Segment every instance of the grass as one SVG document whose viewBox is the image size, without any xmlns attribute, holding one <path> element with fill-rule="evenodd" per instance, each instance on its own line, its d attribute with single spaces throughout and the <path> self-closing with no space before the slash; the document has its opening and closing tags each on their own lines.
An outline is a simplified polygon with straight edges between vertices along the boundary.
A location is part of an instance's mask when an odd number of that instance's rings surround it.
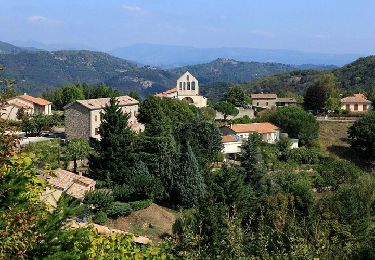
<svg viewBox="0 0 375 260">
<path fill-rule="evenodd" d="M 334 156 L 334 157 L 348 160 L 354 163 L 358 166 L 365 170 L 371 171 L 374 167 L 374 161 L 369 161 L 364 159 L 356 153 L 351 150 L 347 133 L 349 127 L 353 125 L 353 122 L 326 122 L 322 121 L 324 122 L 320 122 L 320 142 L 325 154 L 328 155 Z"/>
</svg>

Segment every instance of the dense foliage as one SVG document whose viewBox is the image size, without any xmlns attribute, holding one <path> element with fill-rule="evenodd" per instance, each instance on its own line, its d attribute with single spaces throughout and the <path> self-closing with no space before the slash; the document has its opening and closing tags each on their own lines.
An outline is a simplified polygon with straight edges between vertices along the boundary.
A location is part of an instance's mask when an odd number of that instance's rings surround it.
<svg viewBox="0 0 375 260">
<path fill-rule="evenodd" d="M 350 142 L 352 147 L 354 151 L 359 153 L 363 156 L 367 158 L 372 158 L 375 154 L 375 112 L 369 112 L 357 121 L 349 128 L 348 133 Z"/>
</svg>

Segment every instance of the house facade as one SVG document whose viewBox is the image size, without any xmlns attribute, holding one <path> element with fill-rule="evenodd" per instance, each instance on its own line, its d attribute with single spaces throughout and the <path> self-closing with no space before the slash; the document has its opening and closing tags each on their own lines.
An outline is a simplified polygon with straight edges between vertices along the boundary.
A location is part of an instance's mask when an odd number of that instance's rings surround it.
<svg viewBox="0 0 375 260">
<path fill-rule="evenodd" d="M 282 107 L 294 105 L 297 105 L 297 101 L 293 98 L 277 98 L 276 103 L 276 107 Z"/>
<path fill-rule="evenodd" d="M 234 135 L 226 135 L 222 136 L 222 142 L 223 146 L 222 153 L 224 156 L 224 160 L 237 160 L 241 151 L 242 141 L 238 136 Z"/>
<path fill-rule="evenodd" d="M 78 100 L 64 107 L 65 121 L 65 134 L 67 139 L 83 138 L 87 140 L 90 138 L 100 139 L 99 128 L 101 123 L 103 110 L 105 106 L 109 104 L 110 98 L 98 98 L 100 99 Z M 128 113 L 130 117 L 128 122 L 130 127 L 136 132 L 140 132 L 144 130 L 144 126 L 137 121 L 138 108 L 139 102 L 136 100 L 128 96 L 121 96 L 116 98 L 121 109 L 124 113 Z"/>
<path fill-rule="evenodd" d="M 166 91 L 157 94 L 155 95 L 160 97 L 177 98 L 184 101 L 189 103 L 198 107 L 207 107 L 207 98 L 203 97 L 204 96 L 199 95 L 199 82 L 191 73 L 187 71 L 177 80 L 175 87 Z"/>
<path fill-rule="evenodd" d="M 250 95 L 252 102 L 252 104 L 253 108 L 257 110 L 268 110 L 274 108 L 272 107 L 276 107 L 277 95 L 272 93 L 254 93 Z"/>
<path fill-rule="evenodd" d="M 22 109 L 30 115 L 36 114 L 51 115 L 52 111 L 51 107 L 52 103 L 44 99 L 31 96 L 25 93 L 25 94 L 12 98 L 8 100 L 6 105 L 2 112 L 1 118 L 9 120 L 17 121 L 17 114 L 20 109 Z"/>
<path fill-rule="evenodd" d="M 365 112 L 372 109 L 372 102 L 366 99 L 366 98 L 363 94 L 359 93 L 357 94 L 352 95 L 354 96 L 349 96 L 341 99 L 341 109 L 344 110 L 351 112 Z"/>
</svg>

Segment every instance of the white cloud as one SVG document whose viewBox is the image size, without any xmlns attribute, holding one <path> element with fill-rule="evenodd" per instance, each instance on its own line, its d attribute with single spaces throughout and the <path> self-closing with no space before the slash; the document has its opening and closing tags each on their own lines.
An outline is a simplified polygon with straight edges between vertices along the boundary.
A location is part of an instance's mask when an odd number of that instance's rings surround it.
<svg viewBox="0 0 375 260">
<path fill-rule="evenodd" d="M 48 22 L 50 20 L 46 17 L 42 16 L 29 16 L 28 18 L 27 16 L 27 20 L 29 23 L 36 24 L 40 24 Z"/>
<path fill-rule="evenodd" d="M 136 6 L 124 5 L 126 4 L 122 5 L 122 9 L 126 12 L 131 13 L 138 15 L 145 16 L 150 14 L 150 12 L 146 10 L 145 10 L 138 6 Z"/>
</svg>

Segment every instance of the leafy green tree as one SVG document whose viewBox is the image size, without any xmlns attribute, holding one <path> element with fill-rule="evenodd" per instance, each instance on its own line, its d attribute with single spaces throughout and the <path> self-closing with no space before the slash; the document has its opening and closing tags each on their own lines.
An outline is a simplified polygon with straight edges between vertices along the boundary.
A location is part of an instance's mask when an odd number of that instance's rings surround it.
<svg viewBox="0 0 375 260">
<path fill-rule="evenodd" d="M 244 174 L 245 178 L 245 183 L 250 183 L 254 189 L 259 193 L 263 188 L 263 178 L 266 172 L 265 167 L 263 163 L 262 154 L 260 148 L 261 139 L 259 135 L 255 134 L 250 134 L 248 139 L 241 149 L 241 154 L 240 159 Z"/>
<path fill-rule="evenodd" d="M 375 155 L 375 112 L 369 112 L 354 123 L 348 130 L 349 139 L 351 146 L 354 151 L 359 152 L 363 156 L 370 158 Z"/>
<path fill-rule="evenodd" d="M 187 141 L 185 144 L 183 144 L 179 163 L 178 168 L 173 177 L 173 198 L 177 204 L 186 208 L 190 208 L 199 204 L 204 195 L 205 191 L 205 185 L 203 177 L 199 168 L 199 166 L 191 147 Z"/>
<path fill-rule="evenodd" d="M 301 108 L 294 106 L 286 106 L 288 107 L 279 108 L 276 112 L 271 112 L 262 118 L 263 121 L 268 121 L 280 127 L 282 131 L 288 133 L 289 137 L 299 139 L 299 144 L 303 146 L 312 146 L 318 137 L 319 135 L 319 124 L 313 115 L 305 111 Z"/>
<path fill-rule="evenodd" d="M 216 112 L 215 109 L 209 106 L 201 108 L 202 117 L 206 120 L 209 121 L 214 121 L 216 116 Z"/>
<path fill-rule="evenodd" d="M 239 113 L 238 109 L 231 103 L 230 103 L 226 101 L 220 101 L 214 105 L 214 107 L 217 111 L 222 113 L 226 122 L 228 115 L 235 116 Z"/>
<path fill-rule="evenodd" d="M 247 103 L 249 103 L 249 97 L 246 93 L 244 89 L 240 86 L 238 85 L 236 85 L 232 87 L 225 93 L 225 101 L 226 101 L 232 104 L 237 107 L 241 106 Z"/>
<path fill-rule="evenodd" d="M 326 110 L 331 111 L 335 111 L 339 110 L 340 106 L 340 99 L 337 86 L 337 80 L 333 73 L 327 73 L 322 75 L 316 80 L 315 80 L 313 85 L 307 89 L 304 98 L 304 105 L 306 109 L 310 110 L 319 111 Z"/>
<path fill-rule="evenodd" d="M 85 159 L 89 155 L 90 149 L 89 143 L 86 141 L 82 139 L 73 139 L 68 143 L 66 151 L 68 156 L 72 161 L 73 159 L 74 167 L 74 172 L 77 172 L 77 160 L 81 160 Z"/>
<path fill-rule="evenodd" d="M 139 94 L 137 94 L 139 93 L 135 91 L 131 91 L 129 94 L 129 96 L 139 101 L 141 100 L 141 98 Z"/>
<path fill-rule="evenodd" d="M 112 97 L 108 105 L 103 110 L 103 119 L 99 129 L 100 141 L 94 142 L 93 147 L 95 152 L 89 156 L 89 166 L 91 174 L 97 179 L 109 182 L 113 182 L 118 184 L 125 183 L 130 175 L 136 159 L 134 149 L 135 135 L 129 127 L 128 124 L 129 115 L 123 113 L 116 100 L 116 98 Z"/>
</svg>

